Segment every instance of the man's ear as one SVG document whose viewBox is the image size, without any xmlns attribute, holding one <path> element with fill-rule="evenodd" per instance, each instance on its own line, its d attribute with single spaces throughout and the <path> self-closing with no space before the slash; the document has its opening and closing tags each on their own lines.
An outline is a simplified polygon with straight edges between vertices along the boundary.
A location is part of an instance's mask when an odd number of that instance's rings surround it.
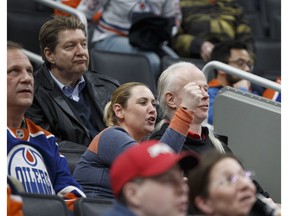
<svg viewBox="0 0 288 216">
<path fill-rule="evenodd" d="M 167 92 L 165 95 L 165 101 L 167 105 L 171 108 L 176 109 L 175 96 L 172 92 Z"/>
<path fill-rule="evenodd" d="M 122 191 L 124 196 L 127 201 L 130 207 L 131 206 L 136 207 L 141 206 L 141 200 L 139 196 L 140 194 L 138 189 L 140 185 L 133 182 L 127 182 L 123 187 Z"/>
<path fill-rule="evenodd" d="M 194 201 L 195 204 L 197 208 L 201 210 L 201 212 L 202 212 L 208 215 L 212 214 L 214 210 L 213 207 L 212 202 L 208 199 L 210 198 L 204 198 L 200 196 L 197 196 Z"/>
<path fill-rule="evenodd" d="M 113 108 L 114 112 L 117 118 L 118 117 L 119 119 L 123 119 L 124 117 L 123 109 L 122 108 L 120 104 L 116 103 Z"/>
<path fill-rule="evenodd" d="M 47 60 L 52 64 L 56 64 L 55 63 L 54 55 L 49 48 L 45 47 L 43 53 L 44 51 L 44 55 Z"/>
</svg>

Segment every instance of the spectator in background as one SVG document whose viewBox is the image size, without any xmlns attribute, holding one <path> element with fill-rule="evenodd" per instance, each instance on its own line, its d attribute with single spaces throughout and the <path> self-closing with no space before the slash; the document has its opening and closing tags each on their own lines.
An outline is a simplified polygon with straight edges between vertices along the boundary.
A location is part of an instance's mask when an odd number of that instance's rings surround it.
<svg viewBox="0 0 288 216">
<path fill-rule="evenodd" d="M 31 105 L 33 100 L 34 90 L 33 68 L 28 58 L 21 49 L 18 44 L 8 41 L 7 46 L 7 167 L 7 174 L 19 180 L 23 185 L 25 192 L 44 194 L 55 194 L 66 199 L 68 207 L 71 209 L 73 204 L 77 198 L 86 196 L 82 191 L 80 186 L 71 175 L 65 157 L 60 155 L 58 145 L 54 136 L 49 132 L 37 125 L 29 119 L 24 117 L 24 114 Z"/>
<path fill-rule="evenodd" d="M 111 165 L 118 155 L 128 148 L 134 146 L 150 134 L 154 129 L 157 116 L 156 107 L 156 101 L 153 94 L 149 88 L 142 83 L 134 82 L 130 82 L 122 85 L 113 93 L 111 103 L 107 104 L 105 117 L 108 128 L 104 130 L 95 137 L 84 154 L 82 156 L 76 167 L 73 175 L 77 181 L 81 184 L 85 193 L 88 197 L 103 198 L 113 199 L 114 197 L 111 190 L 109 173 Z M 181 150 L 190 125 L 194 118 L 195 110 L 203 96 L 199 86 L 194 83 L 190 83 L 183 88 L 183 99 L 179 108 L 176 112 L 169 126 L 159 141 L 169 144 L 168 145 L 176 152 L 180 152 Z"/>
<path fill-rule="evenodd" d="M 253 69 L 253 61 L 246 44 L 242 42 L 233 40 L 217 44 L 214 48 L 210 59 L 211 61 L 216 60 L 234 67 L 245 71 L 251 73 Z M 213 125 L 213 108 L 215 99 L 218 93 L 222 88 L 226 86 L 230 86 L 244 91 L 253 93 L 257 95 L 262 95 L 263 89 L 262 87 L 255 85 L 251 85 L 250 81 L 241 79 L 240 77 L 230 75 L 223 71 L 219 70 L 215 70 L 215 79 L 211 80 L 208 84 L 209 85 L 208 92 L 210 99 L 208 119 L 209 124 Z"/>
<path fill-rule="evenodd" d="M 93 14 L 89 8 L 89 5 L 96 5 L 99 7 L 94 7 L 97 11 L 102 5 L 102 15 L 99 21 L 95 23 L 94 27 L 95 27 L 93 35 L 91 40 L 92 46 L 91 48 L 95 48 L 97 50 L 102 50 L 123 53 L 138 53 L 147 57 L 150 64 L 156 80 L 158 77 L 160 72 L 161 60 L 158 54 L 154 51 L 144 50 L 138 47 L 130 45 L 128 36 L 130 27 L 133 23 L 137 15 L 139 17 L 145 14 L 152 14 L 173 19 L 173 24 L 179 27 L 181 16 L 179 5 L 179 0 L 165 0 L 161 1 L 157 0 L 134 0 L 130 1 L 122 0 L 115 0 L 111 1 L 103 0 L 96 1 L 94 0 L 86 1 L 82 0 L 77 8 L 89 16 L 89 20 L 92 16 L 87 14 Z M 159 35 L 155 34 L 153 35 L 155 38 Z M 174 52 L 171 48 L 169 52 Z M 161 29 L 164 30 L 165 26 Z"/>
<path fill-rule="evenodd" d="M 262 208 L 255 208 L 255 205 L 259 205 L 256 201 L 256 188 L 252 181 L 253 177 L 253 172 L 244 170 L 242 164 L 234 155 L 228 154 L 221 154 L 215 151 L 213 151 L 203 154 L 198 166 L 190 172 L 188 179 L 188 183 L 190 191 L 189 194 L 189 199 L 190 203 L 194 208 L 194 215 L 203 214 L 209 216 L 223 216 L 227 215 L 232 216 L 247 216 L 251 212 L 255 216 L 281 215 L 280 210 L 274 202 L 270 199 L 262 199 L 264 203 L 263 202 Z"/>
<path fill-rule="evenodd" d="M 182 20 L 181 27 L 173 42 L 173 48 L 181 57 L 200 58 L 205 61 L 208 61 L 211 55 L 214 45 L 220 42 L 224 42 L 228 40 L 235 39 L 240 40 L 246 43 L 250 50 L 254 50 L 254 43 L 250 27 L 245 17 L 245 15 L 241 7 L 233 0 L 180 0 L 180 5 L 183 17 Z"/>
<path fill-rule="evenodd" d="M 111 168 L 111 183 L 113 192 L 117 200 L 111 210 L 104 215 L 107 216 L 122 216 L 126 215 L 137 216 L 183 216 L 187 215 L 188 201 L 188 187 L 183 177 L 183 170 L 192 169 L 198 164 L 198 158 L 197 154 L 191 152 L 187 153 L 176 154 L 169 146 L 163 143 L 155 141 L 146 141 L 132 147 L 124 152 L 118 157 L 114 161 Z M 183 166 L 183 161 L 190 166 Z"/>
<path fill-rule="evenodd" d="M 34 74 L 35 82 L 35 97 L 32 105 L 26 114 L 27 117 L 56 136 L 60 147 L 67 146 L 75 149 L 78 145 L 82 145 L 86 148 L 96 135 L 106 127 L 103 121 L 103 111 L 106 103 L 110 100 L 112 92 L 117 88 L 118 82 L 106 75 L 98 73 L 94 71 L 87 71 L 89 60 L 89 52 L 87 46 L 87 41 L 85 27 L 78 18 L 72 17 L 56 16 L 42 25 L 39 35 L 40 45 L 42 57 L 45 61 L 40 69 Z"/>
<path fill-rule="evenodd" d="M 187 62 L 180 62 L 172 65 L 165 70 L 158 79 L 158 98 L 160 111 L 162 120 L 158 124 L 154 132 L 150 137 L 150 139 L 160 139 L 164 133 L 170 122 L 183 100 L 183 88 L 187 83 L 193 82 L 200 87 L 203 96 L 199 105 L 195 111 L 194 118 L 189 127 L 189 131 L 182 150 L 192 150 L 200 154 L 212 149 L 216 149 L 220 152 L 224 153 L 230 150 L 226 144 L 215 137 L 212 131 L 203 125 L 208 115 L 209 103 L 208 86 L 206 78 L 203 72 L 194 65 Z"/>
</svg>

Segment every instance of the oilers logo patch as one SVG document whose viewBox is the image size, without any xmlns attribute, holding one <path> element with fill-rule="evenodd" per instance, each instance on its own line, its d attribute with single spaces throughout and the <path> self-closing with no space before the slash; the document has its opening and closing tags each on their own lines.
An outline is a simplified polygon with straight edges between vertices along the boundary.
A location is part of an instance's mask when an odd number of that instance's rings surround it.
<svg viewBox="0 0 288 216">
<path fill-rule="evenodd" d="M 42 157 L 40 153 L 34 148 L 28 145 L 20 144 L 11 149 L 7 157 L 8 174 L 14 177 L 20 181 L 23 185 L 24 189 L 26 192 L 42 194 L 55 194 L 46 166 Z"/>
</svg>

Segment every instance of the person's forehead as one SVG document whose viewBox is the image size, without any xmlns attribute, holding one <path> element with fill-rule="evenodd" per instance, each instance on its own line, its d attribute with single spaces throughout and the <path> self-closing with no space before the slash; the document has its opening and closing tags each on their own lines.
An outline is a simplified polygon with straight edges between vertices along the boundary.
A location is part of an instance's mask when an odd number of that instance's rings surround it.
<svg viewBox="0 0 288 216">
<path fill-rule="evenodd" d="M 237 172 L 242 169 L 238 161 L 237 162 L 234 158 L 226 157 L 228 158 L 224 158 L 216 163 L 213 167 L 211 171 L 212 176 L 213 178 L 213 176 L 217 178 L 218 176 L 222 176 L 227 173 L 232 173 Z"/>
<path fill-rule="evenodd" d="M 180 175 L 178 174 L 182 175 L 183 170 L 181 169 L 179 164 L 178 163 L 176 164 L 169 169 L 164 172 L 163 173 L 153 177 L 151 178 L 171 178 L 171 179 L 176 175 Z"/>
<path fill-rule="evenodd" d="M 31 64 L 28 58 L 23 52 L 24 51 L 22 51 L 18 49 L 8 49 L 7 52 L 7 63 L 8 65 L 17 64 L 20 62 L 22 63 L 25 62 L 27 64 L 31 65 Z"/>
<path fill-rule="evenodd" d="M 60 31 L 58 36 L 58 40 L 59 44 L 62 43 L 69 42 L 67 41 L 81 40 L 85 40 L 86 38 L 85 34 L 84 33 L 81 29 L 67 29 Z"/>
<path fill-rule="evenodd" d="M 248 51 L 244 49 L 233 49 L 231 50 L 230 59 L 237 59 L 241 58 L 248 59 L 246 58 L 250 59 L 250 57 Z"/>
<path fill-rule="evenodd" d="M 131 88 L 131 98 L 134 97 L 134 98 L 136 97 L 138 98 L 143 97 L 147 97 L 147 96 L 151 97 L 155 98 L 154 97 L 150 89 L 147 87 L 143 85 L 138 85 Z"/>
<path fill-rule="evenodd" d="M 207 80 L 204 74 L 201 70 L 193 70 L 189 69 L 191 70 L 184 70 L 183 73 L 178 73 L 176 77 L 175 78 L 176 84 L 181 86 L 184 85 L 188 84 L 190 82 L 195 82 L 196 84 L 203 85 L 207 85 Z"/>
</svg>

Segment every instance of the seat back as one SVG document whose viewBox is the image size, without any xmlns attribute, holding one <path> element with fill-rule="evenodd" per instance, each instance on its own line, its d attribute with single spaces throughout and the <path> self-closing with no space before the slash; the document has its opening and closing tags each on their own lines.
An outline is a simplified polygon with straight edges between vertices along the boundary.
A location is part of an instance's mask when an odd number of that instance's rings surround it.
<svg viewBox="0 0 288 216">
<path fill-rule="evenodd" d="M 94 70 L 101 73 L 109 75 L 114 78 L 118 80 L 120 84 L 125 84 L 123 83 L 135 81 L 144 83 L 149 86 L 153 93 L 156 94 L 156 79 L 153 74 L 151 67 L 146 57 L 142 55 L 138 54 L 120 53 L 105 51 L 100 51 L 93 48 L 90 51 L 90 60 L 91 58 L 90 66 L 91 70 Z"/>
<path fill-rule="evenodd" d="M 170 56 L 164 56 L 162 59 L 162 71 L 164 71 L 166 69 L 171 65 L 178 62 L 183 62 L 183 61 L 192 63 L 196 66 L 201 70 L 205 66 L 205 62 L 201 59 L 189 58 L 184 58 L 182 57 L 178 58 L 174 58 Z M 214 78 L 214 73 L 209 73 L 208 77 L 208 81 L 209 81 Z"/>
<path fill-rule="evenodd" d="M 275 11 L 275 12 L 271 14 L 271 28 L 270 37 L 275 40 L 281 41 L 281 16 L 280 12 Z"/>
<path fill-rule="evenodd" d="M 261 185 L 270 195 L 275 202 L 281 203 L 281 104 L 252 94 L 243 92 L 234 88 L 226 87 L 220 91 L 215 100 L 214 107 L 214 121 L 213 121 L 215 133 L 226 135 L 228 139 L 229 146 L 235 155 L 239 157 L 243 163 L 245 169 L 255 171 L 256 179 Z"/>
<path fill-rule="evenodd" d="M 251 27 L 252 33 L 255 39 L 259 39 L 266 38 L 265 32 L 264 30 L 263 23 L 261 21 L 261 16 L 260 12 L 256 11 L 255 12 L 247 14 L 246 16 L 249 23 Z"/>
<path fill-rule="evenodd" d="M 15 41 L 23 45 L 24 48 L 30 51 L 35 53 L 40 54 L 40 50 L 38 37 L 39 31 L 41 27 L 46 21 L 50 19 L 52 14 L 53 14 L 53 10 L 47 7 L 35 2 L 34 0 L 7 0 L 7 40 Z"/>
<path fill-rule="evenodd" d="M 81 198 L 77 200 L 74 205 L 74 216 L 98 216 L 102 215 L 111 208 L 112 208 L 113 202 L 112 200 L 108 200 L 92 198 Z"/>
<path fill-rule="evenodd" d="M 236 0 L 237 3 L 242 7 L 245 12 L 246 13 L 250 13 L 254 12 L 258 10 L 257 6 L 257 2 L 254 0 Z"/>
<path fill-rule="evenodd" d="M 77 144 L 73 142 L 67 141 L 63 141 L 59 143 L 59 149 L 60 153 L 64 155 L 67 161 L 71 174 L 73 174 L 74 170 L 76 165 L 80 159 L 82 155 L 86 150 L 87 148 L 86 146 Z"/>
<path fill-rule="evenodd" d="M 60 197 L 56 195 L 37 194 L 27 193 L 20 193 L 21 198 L 22 196 L 23 204 L 23 212 L 25 216 L 50 216 L 54 215 L 65 216 L 70 216 L 69 211 L 67 206 L 64 200 Z"/>
<path fill-rule="evenodd" d="M 262 22 L 264 26 L 264 28 L 269 32 L 267 32 L 270 37 L 271 32 L 271 28 L 273 24 L 272 18 L 275 13 L 280 15 L 281 17 L 281 0 L 262 0 L 258 2 L 260 3 L 261 15 Z"/>
<path fill-rule="evenodd" d="M 255 64 L 254 73 L 255 74 L 260 76 L 274 81 L 277 77 L 281 76 L 281 42 L 279 41 L 265 40 L 261 40 L 259 39 L 255 41 L 255 48 L 256 60 Z"/>
</svg>

